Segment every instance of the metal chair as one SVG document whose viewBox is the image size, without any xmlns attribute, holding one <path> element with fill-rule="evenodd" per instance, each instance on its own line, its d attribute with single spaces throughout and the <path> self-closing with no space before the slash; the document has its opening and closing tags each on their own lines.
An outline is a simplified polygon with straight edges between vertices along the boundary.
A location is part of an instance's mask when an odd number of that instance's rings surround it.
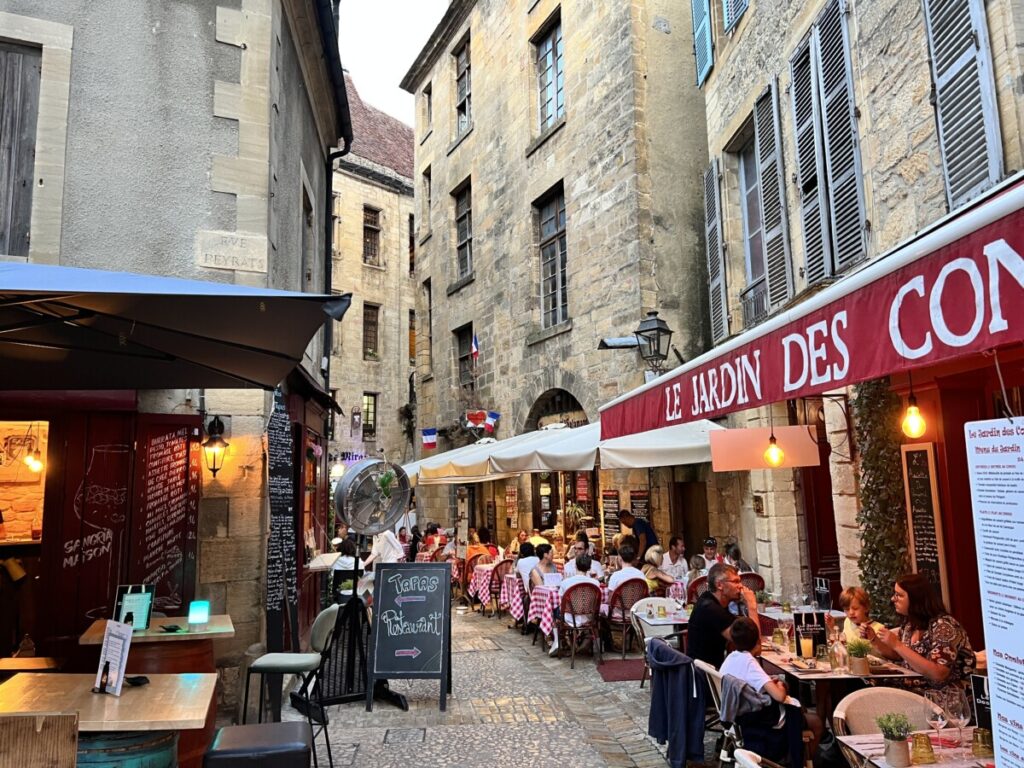
<svg viewBox="0 0 1024 768">
<path fill-rule="evenodd" d="M 646 612 L 649 605 L 656 612 L 660 607 L 664 607 L 667 612 L 676 612 L 680 607 L 678 601 L 664 597 L 654 596 L 641 599 L 634 604 L 630 613 L 630 617 L 634 631 L 641 643 L 644 655 L 644 669 L 640 683 L 641 689 L 650 673 L 650 667 L 647 652 L 647 640 L 652 637 L 660 637 L 668 643 L 679 650 L 684 651 L 687 634 L 685 629 L 677 633 L 672 625 L 658 626 L 645 625 L 638 617 Z"/>
<path fill-rule="evenodd" d="M 924 717 L 926 699 L 918 694 L 900 688 L 872 687 L 850 693 L 837 704 L 834 710 L 832 723 L 834 732 L 837 736 L 846 735 L 875 734 L 880 732 L 875 719 L 882 714 L 890 712 L 904 713 L 910 722 L 911 730 L 926 730 L 930 728 Z M 851 765 L 858 765 L 860 760 L 852 750 L 839 742 L 842 752 Z"/>
<path fill-rule="evenodd" d="M 266 678 L 267 674 L 298 675 L 303 681 L 299 693 L 307 699 L 306 714 L 312 737 L 315 742 L 315 732 L 312 715 L 313 706 L 309 699 L 314 690 L 322 721 L 322 731 L 327 749 L 329 765 L 334 768 L 327 726 L 327 718 L 322 699 L 322 670 L 330 655 L 331 643 L 339 609 L 335 603 L 319 613 L 312 626 L 310 640 L 311 651 L 307 653 L 274 652 L 265 654 L 256 659 L 249 668 L 246 678 L 245 698 L 243 702 L 243 725 L 247 719 L 250 679 L 253 674 L 260 674 L 258 722 L 262 722 Z M 313 752 L 314 765 L 318 765 L 315 748 Z"/>
<path fill-rule="evenodd" d="M 503 559 L 495 565 L 490 578 L 490 592 L 494 607 L 492 617 L 500 618 L 501 613 L 500 596 L 504 578 L 514 565 L 514 561 L 510 559 Z"/>
<path fill-rule="evenodd" d="M 28 714 L 7 714 L 0 716 L 0 743 L 3 747 L 0 754 L 6 754 L 3 765 L 16 765 L 20 768 L 75 768 L 77 759 L 78 725 L 78 713 L 66 713 Z"/>
<path fill-rule="evenodd" d="M 622 634 L 622 658 L 624 660 L 633 627 L 630 612 L 636 602 L 648 596 L 649 592 L 648 585 L 645 579 L 633 578 L 625 581 L 614 590 L 609 600 L 607 616 L 605 618 L 609 632 L 619 628 Z"/>
<path fill-rule="evenodd" d="M 698 597 L 709 589 L 707 578 L 707 576 L 700 576 L 692 581 L 687 588 L 687 603 L 695 603 Z"/>
<path fill-rule="evenodd" d="M 733 723 L 727 723 L 721 719 L 722 683 L 722 675 L 715 667 L 699 659 L 694 659 L 694 665 L 706 676 L 711 697 L 715 710 L 716 716 L 706 721 L 706 728 L 711 729 L 721 728 L 721 734 L 716 743 L 716 749 L 719 753 L 719 763 L 728 763 L 733 762 L 733 755 L 735 750 L 743 746 L 742 735 L 738 726 Z"/>
<path fill-rule="evenodd" d="M 753 572 L 744 572 L 739 574 L 743 586 L 748 589 L 755 592 L 764 591 L 765 587 L 765 579 L 760 575 Z"/>
<path fill-rule="evenodd" d="M 580 583 L 572 586 L 561 596 L 560 607 L 560 614 L 557 618 L 556 623 L 562 636 L 568 640 L 571 654 L 570 668 L 574 670 L 574 665 L 577 642 L 581 636 L 589 635 L 593 646 L 596 663 L 601 664 L 600 640 L 598 631 L 601 602 L 601 588 L 594 584 Z"/>
</svg>

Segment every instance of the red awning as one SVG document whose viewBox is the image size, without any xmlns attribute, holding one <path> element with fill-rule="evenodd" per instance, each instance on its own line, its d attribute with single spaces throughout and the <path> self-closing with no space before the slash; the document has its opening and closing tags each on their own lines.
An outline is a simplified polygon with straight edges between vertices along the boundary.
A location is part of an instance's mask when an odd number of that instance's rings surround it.
<svg viewBox="0 0 1024 768">
<path fill-rule="evenodd" d="M 947 216 L 926 231 L 804 301 L 651 382 L 613 400 L 601 408 L 602 440 L 700 419 L 708 419 L 778 401 L 814 395 L 884 375 L 946 361 L 1024 340 L 1024 171 L 1016 175 L 965 210 Z"/>
</svg>

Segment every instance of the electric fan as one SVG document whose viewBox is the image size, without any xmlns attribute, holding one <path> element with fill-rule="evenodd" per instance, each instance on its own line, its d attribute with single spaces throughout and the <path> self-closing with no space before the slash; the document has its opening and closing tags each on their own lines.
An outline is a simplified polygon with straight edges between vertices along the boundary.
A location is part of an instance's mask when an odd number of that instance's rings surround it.
<svg viewBox="0 0 1024 768">
<path fill-rule="evenodd" d="M 376 458 L 367 458 L 351 466 L 342 477 L 337 486 L 334 499 L 337 518 L 347 523 L 354 532 L 368 536 L 377 534 L 393 527 L 406 510 L 410 501 L 411 491 L 408 476 L 401 466 Z"/>
</svg>

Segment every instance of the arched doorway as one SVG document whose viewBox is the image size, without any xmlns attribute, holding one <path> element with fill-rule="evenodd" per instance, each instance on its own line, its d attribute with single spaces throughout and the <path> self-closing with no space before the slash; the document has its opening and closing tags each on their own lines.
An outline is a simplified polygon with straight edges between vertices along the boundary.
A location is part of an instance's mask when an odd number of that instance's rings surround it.
<svg viewBox="0 0 1024 768">
<path fill-rule="evenodd" d="M 524 426 L 524 431 L 533 431 L 549 424 L 561 422 L 570 427 L 576 427 L 588 424 L 589 420 L 582 406 L 573 394 L 563 389 L 555 388 L 546 391 L 539 396 L 530 410 Z"/>
</svg>

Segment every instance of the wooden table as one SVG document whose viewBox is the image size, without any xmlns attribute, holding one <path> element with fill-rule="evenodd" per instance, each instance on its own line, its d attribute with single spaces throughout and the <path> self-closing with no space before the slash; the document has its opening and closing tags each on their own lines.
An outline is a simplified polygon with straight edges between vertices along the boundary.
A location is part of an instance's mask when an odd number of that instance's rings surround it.
<svg viewBox="0 0 1024 768">
<path fill-rule="evenodd" d="M 336 552 L 327 552 L 319 555 L 311 560 L 305 569 L 308 572 L 315 572 L 317 573 L 331 571 L 336 560 L 340 557 L 340 553 Z"/>
<path fill-rule="evenodd" d="M 994 763 L 994 757 L 978 758 L 969 754 L 974 727 L 964 727 L 963 732 L 964 744 L 955 748 L 937 747 L 934 741 L 934 731 L 918 731 L 914 733 L 928 733 L 932 736 L 933 750 L 938 760 L 936 764 L 942 768 L 977 768 L 982 765 Z M 849 735 L 837 737 L 841 744 L 856 754 L 858 762 L 854 763 L 855 768 L 865 768 L 872 765 L 882 768 L 888 768 L 889 765 L 884 758 L 884 741 L 881 734 L 868 734 L 864 735 Z M 959 735 L 956 729 L 945 728 L 941 732 L 941 738 L 946 739 L 951 737 L 955 740 Z M 963 758 L 965 744 L 969 755 Z"/>
<path fill-rule="evenodd" d="M 216 673 L 213 640 L 234 637 L 235 631 L 229 615 L 212 615 L 203 631 L 187 631 L 187 617 L 165 617 L 153 618 L 148 629 L 133 633 L 126 669 L 128 674 L 144 674 L 152 678 L 153 673 Z M 186 732 L 179 740 L 179 762 L 182 768 L 198 768 L 215 731 L 216 719 L 216 698 L 209 700 L 209 709 L 203 729 Z M 94 622 L 79 639 L 80 645 L 100 648 L 107 621 L 102 619 Z M 176 632 L 164 632 L 159 627 L 172 624 L 180 626 L 184 630 Z"/>
</svg>

